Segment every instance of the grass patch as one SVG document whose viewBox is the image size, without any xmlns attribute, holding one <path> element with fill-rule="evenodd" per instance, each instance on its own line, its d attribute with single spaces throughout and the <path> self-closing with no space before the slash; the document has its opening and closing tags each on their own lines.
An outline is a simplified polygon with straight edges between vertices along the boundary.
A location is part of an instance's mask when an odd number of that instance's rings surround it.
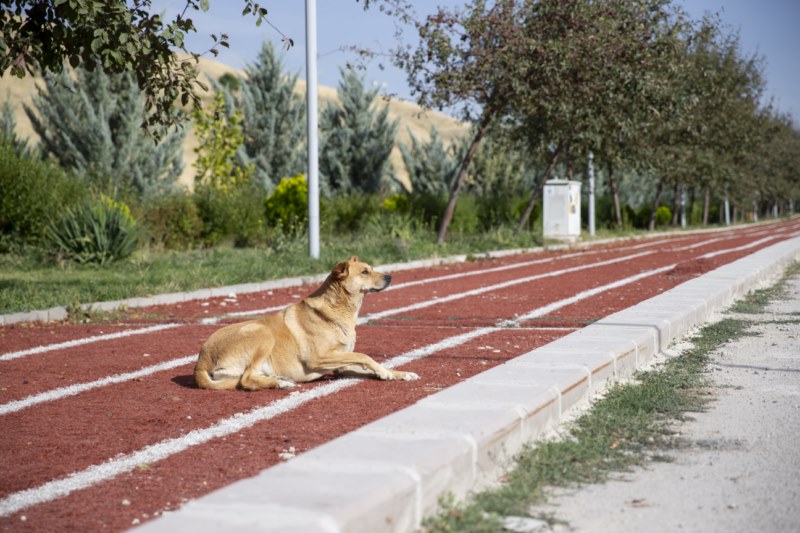
<svg viewBox="0 0 800 533">
<path fill-rule="evenodd" d="M 800 263 L 792 263 L 787 269 L 784 275 L 783 281 L 769 287 L 750 292 L 726 311 L 730 313 L 755 314 L 764 313 L 766 307 L 770 301 L 782 297 L 785 293 L 786 289 L 785 280 L 800 273 Z"/>
<path fill-rule="evenodd" d="M 424 527 L 426 532 L 499 531 L 500 516 L 529 516 L 531 506 L 544 502 L 549 488 L 603 482 L 611 472 L 624 472 L 653 460 L 670 460 L 665 451 L 680 443 L 673 430 L 674 423 L 684 420 L 687 413 L 702 411 L 710 399 L 707 380 L 704 374 L 710 351 L 745 334 L 748 321 L 729 318 L 703 328 L 693 340 L 694 347 L 651 371 L 638 373 L 630 383 L 614 385 L 603 399 L 596 402 L 591 409 L 568 427 L 566 436 L 558 440 L 546 441 L 526 448 L 518 456 L 515 468 L 507 474 L 498 488 L 478 493 L 468 503 L 443 500 L 441 513 L 426 520 Z M 552 522 L 552 517 L 539 517 Z"/>
<path fill-rule="evenodd" d="M 497 249 L 535 246 L 539 244 L 531 233 L 514 234 L 510 231 L 498 231 L 477 235 L 453 233 L 449 242 L 443 245 L 435 245 L 429 231 L 416 230 L 399 237 L 387 236 L 387 232 L 375 230 L 323 238 L 320 261 L 308 258 L 306 238 L 302 237 L 275 242 L 272 247 L 245 248 L 219 247 L 211 249 L 167 252 L 141 249 L 131 259 L 102 266 L 66 263 L 55 267 L 36 255 L 0 254 L 0 314 L 48 308 L 60 305 L 77 308 L 80 304 L 252 282 L 327 272 L 335 263 L 355 254 L 373 265 L 467 253 L 474 255 Z"/>
</svg>

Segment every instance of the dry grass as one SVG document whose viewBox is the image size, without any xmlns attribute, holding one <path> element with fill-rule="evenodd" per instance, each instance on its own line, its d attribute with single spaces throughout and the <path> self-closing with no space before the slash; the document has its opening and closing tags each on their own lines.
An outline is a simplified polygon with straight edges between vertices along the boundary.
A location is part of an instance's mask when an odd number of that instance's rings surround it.
<svg viewBox="0 0 800 533">
<path fill-rule="evenodd" d="M 390 119 L 399 119 L 398 142 L 409 143 L 409 131 L 418 138 L 428 139 L 431 127 L 436 126 L 444 143 L 467 134 L 468 125 L 436 111 L 424 111 L 414 103 L 397 99 L 388 99 Z M 6 74 L 0 78 L 0 104 L 7 100 L 12 102 L 17 123 L 17 132 L 20 137 L 35 140 L 36 136 L 29 120 L 23 109 L 23 104 L 30 105 L 32 98 L 36 93 L 37 79 L 28 77 L 21 79 Z M 188 186 L 192 186 L 194 173 L 193 164 L 196 159 L 194 150 L 198 142 L 190 125 L 184 145 L 184 160 L 185 168 L 180 178 L 180 182 Z M 242 76 L 243 71 L 206 58 L 201 58 L 199 66 L 202 80 L 217 79 L 227 72 Z M 397 176 L 408 185 L 408 175 L 399 149 L 396 145 L 390 157 Z M 320 109 L 329 102 L 336 100 L 336 89 L 325 86 L 319 86 Z M 305 95 L 305 80 L 298 80 L 296 90 L 297 94 Z M 388 101 L 380 97 L 376 100 L 379 106 Z M 204 102 L 210 101 L 210 93 L 203 95 Z"/>
</svg>

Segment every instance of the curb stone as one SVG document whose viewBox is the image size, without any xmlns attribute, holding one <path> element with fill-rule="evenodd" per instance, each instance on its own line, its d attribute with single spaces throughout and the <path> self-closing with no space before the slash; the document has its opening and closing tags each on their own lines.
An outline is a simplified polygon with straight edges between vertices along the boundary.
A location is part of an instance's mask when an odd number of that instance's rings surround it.
<svg viewBox="0 0 800 533">
<path fill-rule="evenodd" d="M 450 493 L 459 499 L 496 478 L 525 443 L 540 437 L 565 418 L 570 409 L 586 404 L 606 382 L 627 377 L 691 328 L 713 319 L 735 300 L 776 280 L 790 263 L 800 259 L 800 237 L 768 247 L 678 286 L 637 305 L 604 318 L 580 330 L 423 399 L 417 403 L 287 461 L 193 501 L 138 528 L 147 532 L 213 532 L 243 527 L 259 531 L 309 531 L 332 532 L 413 531 L 419 528 L 423 517 L 436 511 L 440 497 Z"/>
<path fill-rule="evenodd" d="M 327 273 L 267 281 L 266 282 L 241 284 L 183 292 L 168 293 L 147 297 L 141 297 L 81 304 L 81 309 L 108 312 L 122 309 L 181 303 L 188 301 L 208 299 L 214 297 L 265 291 L 321 283 L 327 277 Z M 521 248 L 493 251 L 468 255 L 464 254 L 439 258 L 435 257 L 411 262 L 375 265 L 393 271 L 398 271 L 465 262 L 470 258 L 498 258 L 527 253 L 564 250 L 572 248 L 583 248 L 625 240 L 644 240 L 671 235 L 686 235 L 719 232 L 732 229 L 736 226 L 719 228 L 711 228 L 681 232 L 656 232 L 635 236 L 601 239 L 581 242 L 576 244 L 557 244 L 531 248 Z M 47 309 L 5 314 L 0 314 L 0 326 L 23 322 L 35 322 L 62 321 L 68 318 L 68 312 L 65 306 L 58 306 Z"/>
</svg>

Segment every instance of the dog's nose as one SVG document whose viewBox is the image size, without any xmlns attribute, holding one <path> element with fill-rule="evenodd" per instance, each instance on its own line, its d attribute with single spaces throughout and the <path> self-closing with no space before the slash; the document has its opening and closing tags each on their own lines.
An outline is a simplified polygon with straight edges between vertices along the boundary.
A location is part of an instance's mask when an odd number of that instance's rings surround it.
<svg viewBox="0 0 800 533">
<path fill-rule="evenodd" d="M 386 274 L 385 276 L 384 274 L 384 279 L 387 287 L 391 282 L 391 275 Z"/>
</svg>

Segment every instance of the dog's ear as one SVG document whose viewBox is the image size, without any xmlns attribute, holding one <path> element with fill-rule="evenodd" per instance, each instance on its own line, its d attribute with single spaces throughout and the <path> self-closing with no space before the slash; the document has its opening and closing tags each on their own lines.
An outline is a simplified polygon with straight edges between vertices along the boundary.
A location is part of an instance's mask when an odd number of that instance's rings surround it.
<svg viewBox="0 0 800 533">
<path fill-rule="evenodd" d="M 339 263 L 333 268 L 332 273 L 335 279 L 343 279 L 347 277 L 348 266 L 348 262 L 344 261 Z"/>
<path fill-rule="evenodd" d="M 349 262 L 352 263 L 358 262 L 359 260 L 357 256 L 354 255 L 349 258 Z"/>
</svg>

